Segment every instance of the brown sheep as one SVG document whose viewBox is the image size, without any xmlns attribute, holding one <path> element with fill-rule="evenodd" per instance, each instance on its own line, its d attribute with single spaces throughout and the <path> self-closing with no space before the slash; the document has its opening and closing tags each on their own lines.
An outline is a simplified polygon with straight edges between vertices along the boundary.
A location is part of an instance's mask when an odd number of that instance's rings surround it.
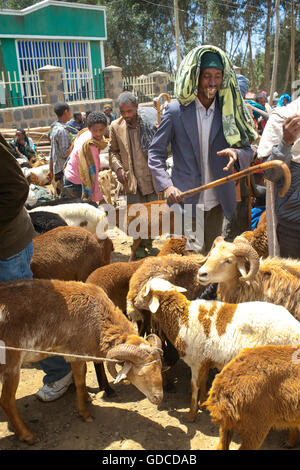
<svg viewBox="0 0 300 470">
<path fill-rule="evenodd" d="M 220 438 L 217 450 L 229 450 L 230 443 L 235 429 L 239 432 L 241 443 L 239 450 L 256 450 L 260 448 L 271 428 L 280 429 L 289 429 L 289 436 L 286 444 L 289 448 L 294 446 L 299 435 L 300 421 L 300 345 L 294 347 L 290 346 L 276 346 L 272 345 L 245 349 L 227 364 L 221 372 L 214 379 L 207 401 L 203 404 L 210 412 L 212 422 L 219 426 Z"/>
<path fill-rule="evenodd" d="M 31 264 L 31 268 L 34 278 L 47 279 L 58 279 L 66 281 L 80 281 L 84 282 L 89 275 L 97 268 L 110 264 L 110 256 L 113 249 L 112 241 L 108 238 L 100 240 L 84 228 L 71 226 L 63 226 L 51 230 L 37 237 L 33 240 L 34 252 Z M 95 369 L 100 390 L 105 390 L 107 395 L 111 395 L 113 391 L 108 382 L 102 362 L 101 364 L 94 363 Z"/>
<path fill-rule="evenodd" d="M 86 280 L 86 282 L 98 285 L 105 291 L 108 296 L 114 303 L 117 306 L 124 312 L 126 312 L 126 299 L 129 288 L 129 283 L 130 279 L 137 269 L 144 263 L 145 259 L 141 259 L 141 260 L 129 262 L 118 262 L 105 266 L 100 267 L 91 273 Z M 185 237 L 181 238 L 170 238 L 165 242 L 157 256 L 164 256 L 175 253 L 184 255 L 188 253 L 185 249 L 186 239 Z"/>
<path fill-rule="evenodd" d="M 92 416 L 85 403 L 90 400 L 85 381 L 86 367 L 85 358 L 71 357 L 75 355 L 115 359 L 124 366 L 118 375 L 114 364 L 109 362 L 107 366 L 118 382 L 126 377 L 153 403 L 159 404 L 163 398 L 161 368 L 161 341 L 153 335 L 146 340 L 138 336 L 132 324 L 118 308 L 114 306 L 102 289 L 97 286 L 80 282 L 69 281 L 33 279 L 0 283 L 0 336 L 2 343 L 6 348 L 10 347 L 30 350 L 24 351 L 6 349 L 4 363 L 0 364 L 0 377 L 3 383 L 0 404 L 20 439 L 30 444 L 34 442 L 34 436 L 20 417 L 16 407 L 15 398 L 20 376 L 20 369 L 23 363 L 35 362 L 45 358 L 51 353 L 62 353 L 71 364 L 77 395 L 77 405 L 79 413 L 86 422 L 92 421 Z M 32 350 L 47 351 L 47 353 L 36 353 Z"/>
<path fill-rule="evenodd" d="M 241 242 L 245 240 L 249 242 L 256 251 L 260 257 L 265 258 L 269 256 L 268 241 L 266 221 L 265 212 L 262 215 L 260 220 L 256 228 L 252 231 L 246 231 L 241 234 L 234 239 L 234 243 Z"/>
<path fill-rule="evenodd" d="M 33 240 L 34 250 L 31 266 L 34 278 L 70 280 L 79 281 L 85 281 L 88 276 L 98 267 L 106 265 L 110 263 L 110 256 L 113 249 L 112 241 L 108 238 L 101 240 L 97 239 L 96 236 L 85 229 L 80 227 L 63 226 L 58 227 L 38 236 Z"/>
</svg>

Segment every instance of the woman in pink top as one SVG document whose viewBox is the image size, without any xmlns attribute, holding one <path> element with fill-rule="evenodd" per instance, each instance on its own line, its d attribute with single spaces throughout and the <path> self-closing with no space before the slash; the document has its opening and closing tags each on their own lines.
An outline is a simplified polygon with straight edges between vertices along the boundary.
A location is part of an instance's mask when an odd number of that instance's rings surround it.
<svg viewBox="0 0 300 470">
<path fill-rule="evenodd" d="M 99 188 L 98 179 L 98 174 L 100 170 L 100 150 L 105 148 L 107 144 L 104 140 L 104 135 L 107 125 L 106 115 L 102 112 L 91 112 L 87 119 L 87 125 L 88 129 L 76 138 L 74 142 L 74 147 L 67 161 L 64 171 L 64 181 L 62 197 L 80 197 L 91 200 L 95 202 L 104 201 L 103 196 Z"/>
</svg>

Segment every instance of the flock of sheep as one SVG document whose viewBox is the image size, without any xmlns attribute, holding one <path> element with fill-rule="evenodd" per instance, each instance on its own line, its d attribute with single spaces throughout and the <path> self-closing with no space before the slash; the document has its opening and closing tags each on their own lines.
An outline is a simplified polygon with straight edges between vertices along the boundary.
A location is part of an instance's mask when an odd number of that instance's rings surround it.
<svg viewBox="0 0 300 470">
<path fill-rule="evenodd" d="M 206 257 L 186 251 L 185 238 L 168 238 L 158 255 L 135 261 L 109 263 L 114 243 L 110 238 L 98 239 L 95 228 L 105 215 L 104 211 L 88 203 L 54 201 L 29 210 L 38 235 L 34 240 L 34 253 L 31 265 L 34 279 L 3 283 L 0 287 L 0 339 L 7 345 L 5 363 L 0 365 L 2 384 L 1 406 L 20 439 L 30 444 L 35 441 L 35 437 L 19 415 L 15 399 L 22 364 L 39 360 L 51 353 L 62 354 L 71 364 L 76 388 L 78 412 L 86 422 L 92 420 L 91 412 L 86 403 L 90 400 L 85 381 L 86 367 L 85 359 L 94 362 L 100 388 L 108 395 L 113 392 L 105 374 L 104 362 L 116 383 L 126 378 L 154 404 L 162 403 L 165 380 L 164 366 L 170 367 L 180 358 L 191 368 L 191 398 L 188 419 L 194 422 L 199 407 L 208 409 L 213 423 L 219 426 L 220 438 L 218 449 L 228 450 L 235 429 L 240 433 L 241 449 L 259 449 L 271 427 L 290 431 L 285 445 L 292 447 L 296 444 L 300 422 L 300 268 L 299 260 L 268 257 L 266 227 L 263 220 L 255 231 L 242 234 L 230 243 L 218 236 Z M 215 376 L 211 389 L 207 390 L 208 372 L 214 367 L 221 371 Z"/>
</svg>

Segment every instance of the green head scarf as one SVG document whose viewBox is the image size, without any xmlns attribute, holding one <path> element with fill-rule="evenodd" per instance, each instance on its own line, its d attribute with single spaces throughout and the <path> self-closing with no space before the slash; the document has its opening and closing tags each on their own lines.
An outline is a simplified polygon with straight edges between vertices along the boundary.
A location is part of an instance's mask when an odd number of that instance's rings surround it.
<svg viewBox="0 0 300 470">
<path fill-rule="evenodd" d="M 221 86 L 218 92 L 219 105 L 221 110 L 224 135 L 226 140 L 230 147 L 245 147 L 258 138 L 258 136 L 254 128 L 253 122 L 247 107 L 241 95 L 232 63 L 223 51 L 215 46 L 209 45 L 197 47 L 190 51 L 183 60 L 180 65 L 176 76 L 175 85 L 175 95 L 178 100 L 183 106 L 187 106 L 193 102 L 197 96 L 199 79 L 201 70 L 206 67 L 222 68 L 223 72 L 223 78 Z"/>
</svg>

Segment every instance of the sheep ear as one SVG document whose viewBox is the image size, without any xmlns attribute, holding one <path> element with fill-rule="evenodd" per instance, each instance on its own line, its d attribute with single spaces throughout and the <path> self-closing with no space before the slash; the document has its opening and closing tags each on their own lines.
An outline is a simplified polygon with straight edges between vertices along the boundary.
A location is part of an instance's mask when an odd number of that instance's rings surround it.
<svg viewBox="0 0 300 470">
<path fill-rule="evenodd" d="M 187 292 L 187 289 L 183 287 L 179 286 L 175 286 L 177 291 L 180 292 Z"/>
<path fill-rule="evenodd" d="M 243 260 L 238 260 L 237 263 L 237 267 L 239 272 L 241 273 L 242 277 L 244 277 L 248 274 L 247 273 L 245 266 L 245 263 L 241 261 Z"/>
<path fill-rule="evenodd" d="M 156 313 L 159 307 L 159 300 L 157 296 L 153 295 L 151 300 L 149 304 L 149 309 L 151 313 Z"/>
<path fill-rule="evenodd" d="M 149 280 L 143 288 L 142 291 L 142 296 L 145 297 L 149 294 L 150 290 L 150 283 Z"/>
<path fill-rule="evenodd" d="M 126 360 L 122 368 L 118 374 L 115 380 L 114 379 L 114 384 L 116 384 L 125 379 L 132 366 L 132 363 L 127 361 Z"/>
</svg>

